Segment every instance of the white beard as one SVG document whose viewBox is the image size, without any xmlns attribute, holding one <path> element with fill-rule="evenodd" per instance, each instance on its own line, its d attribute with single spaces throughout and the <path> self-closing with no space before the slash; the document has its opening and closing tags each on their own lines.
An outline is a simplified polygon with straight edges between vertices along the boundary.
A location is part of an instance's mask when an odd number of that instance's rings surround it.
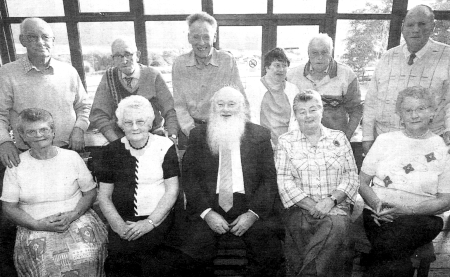
<svg viewBox="0 0 450 277">
<path fill-rule="evenodd" d="M 230 149 L 234 146 L 236 147 L 240 147 L 241 138 L 244 133 L 245 129 L 246 117 L 244 113 L 233 115 L 227 118 L 220 116 L 221 115 L 216 113 L 211 115 L 208 123 L 207 132 L 207 141 L 211 151 L 214 155 L 218 155 L 220 147 Z"/>
</svg>

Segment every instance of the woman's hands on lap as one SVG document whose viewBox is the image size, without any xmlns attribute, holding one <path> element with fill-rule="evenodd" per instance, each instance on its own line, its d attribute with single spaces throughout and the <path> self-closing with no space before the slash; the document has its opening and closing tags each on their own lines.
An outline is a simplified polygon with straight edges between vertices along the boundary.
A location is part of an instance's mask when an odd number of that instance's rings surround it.
<svg viewBox="0 0 450 277">
<path fill-rule="evenodd" d="M 63 232 L 67 230 L 72 222 L 74 221 L 76 217 L 76 213 L 72 211 L 69 212 L 59 213 L 58 213 L 41 219 L 37 221 L 37 227 L 36 229 L 41 231 L 58 232 Z"/>
<path fill-rule="evenodd" d="M 127 228 L 123 234 L 122 239 L 124 239 L 130 241 L 138 239 L 141 237 L 154 229 L 154 225 L 150 224 L 148 220 L 141 220 L 136 222 L 130 221 L 126 221 L 126 228 Z"/>
</svg>

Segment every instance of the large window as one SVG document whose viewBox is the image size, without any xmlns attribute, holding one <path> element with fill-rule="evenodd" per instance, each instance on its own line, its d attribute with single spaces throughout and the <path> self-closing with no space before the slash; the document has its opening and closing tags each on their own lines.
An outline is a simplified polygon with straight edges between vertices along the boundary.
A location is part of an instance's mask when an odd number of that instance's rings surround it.
<svg viewBox="0 0 450 277">
<path fill-rule="evenodd" d="M 134 31 L 134 26 L 133 22 L 84 22 L 79 24 L 81 45 L 82 44 L 84 69 L 86 74 L 87 91 L 91 100 L 94 97 L 96 90 L 105 71 L 108 67 L 112 66 L 111 51 L 111 43 L 117 38 L 122 37 L 134 40 L 135 36 Z"/>
<path fill-rule="evenodd" d="M 381 14 L 391 13 L 392 7 L 392 0 L 360 0 L 356 1 L 352 0 L 339 0 L 338 13 L 376 13 Z"/>
<path fill-rule="evenodd" d="M 245 0 L 245 2 L 241 0 L 214 0 L 214 13 L 217 14 L 263 14 L 267 13 L 267 0 Z"/>
<path fill-rule="evenodd" d="M 235 58 L 238 66 L 241 79 L 245 87 L 247 82 L 251 82 L 260 78 L 261 66 L 261 50 L 262 30 L 262 26 L 223 26 L 219 27 L 220 37 L 220 48 L 231 52 Z"/>
<path fill-rule="evenodd" d="M 302 63 L 307 62 L 308 58 L 308 44 L 312 36 L 319 33 L 319 26 L 277 26 L 277 46 L 285 49 L 287 55 L 290 60 L 290 68 L 296 67 Z"/>
<path fill-rule="evenodd" d="M 201 11 L 201 1 L 195 0 L 185 0 L 181 1 L 177 0 L 144 0 L 144 14 L 163 14 L 167 15 L 174 14 L 189 14 Z"/>
<path fill-rule="evenodd" d="M 63 5 L 62 0 L 6 0 L 9 16 L 14 17 L 32 17 L 55 16 L 64 16 L 64 9 Z"/>
<path fill-rule="evenodd" d="M 129 7 L 129 0 L 98 0 L 94 1 L 90 0 L 79 0 L 80 12 L 129 12 L 130 8 Z"/>
<path fill-rule="evenodd" d="M 326 0 L 273 0 L 274 4 L 273 11 L 275 13 L 285 13 L 289 14 L 300 13 L 325 13 L 326 9 Z"/>
<path fill-rule="evenodd" d="M 188 42 L 188 27 L 186 21 L 153 21 L 151 22 L 146 22 L 148 53 L 148 60 L 149 65 L 156 67 L 162 72 L 164 78 L 171 90 L 172 88 L 172 74 L 171 76 L 173 62 L 178 56 L 191 50 L 191 46 Z"/>
</svg>

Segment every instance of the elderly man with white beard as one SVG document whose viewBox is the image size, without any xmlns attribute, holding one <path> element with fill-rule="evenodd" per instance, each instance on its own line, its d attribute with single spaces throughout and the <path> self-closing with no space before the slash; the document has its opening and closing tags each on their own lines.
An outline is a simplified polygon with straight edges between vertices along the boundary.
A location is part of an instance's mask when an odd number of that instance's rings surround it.
<svg viewBox="0 0 450 277">
<path fill-rule="evenodd" d="M 269 130 L 247 121 L 248 110 L 244 97 L 238 90 L 231 87 L 224 87 L 215 93 L 211 100 L 211 108 L 208 124 L 199 126 L 192 130 L 183 162 L 183 185 L 187 200 L 187 209 L 190 220 L 190 228 L 185 237 L 182 250 L 194 259 L 198 268 L 208 268 L 215 256 L 217 240 L 223 236 L 237 236 L 242 238 L 246 245 L 248 262 L 246 276 L 275 276 L 281 262 L 281 245 L 274 228 L 277 224 L 275 208 L 280 202 L 277 192 L 276 174 Z M 194 276 L 210 276 L 210 272 L 197 270 Z"/>
</svg>

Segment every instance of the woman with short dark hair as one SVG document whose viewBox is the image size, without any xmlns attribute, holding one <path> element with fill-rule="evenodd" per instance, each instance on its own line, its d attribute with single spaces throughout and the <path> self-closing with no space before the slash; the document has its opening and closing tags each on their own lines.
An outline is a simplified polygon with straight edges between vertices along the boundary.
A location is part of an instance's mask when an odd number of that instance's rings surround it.
<svg viewBox="0 0 450 277">
<path fill-rule="evenodd" d="M 264 55 L 264 66 L 267 72 L 257 83 L 249 84 L 246 91 L 250 106 L 250 121 L 267 128 L 271 131 L 271 137 L 272 145 L 278 144 L 278 137 L 283 134 L 298 127 L 292 107 L 293 100 L 298 91 L 296 86 L 286 81 L 286 75 L 290 62 L 282 48 L 274 48 Z"/>
<path fill-rule="evenodd" d="M 73 273 L 79 276 L 105 276 L 103 267 L 106 256 L 107 231 L 105 226 L 91 207 L 97 195 L 96 184 L 81 157 L 74 151 L 62 149 L 52 145 L 55 134 L 53 118 L 48 111 L 41 109 L 25 109 L 19 114 L 17 127 L 19 134 L 30 149 L 19 155 L 21 162 L 17 167 L 7 168 L 4 177 L 2 198 L 4 214 L 18 226 L 14 254 L 14 260 L 18 276 L 68 276 Z"/>
</svg>

